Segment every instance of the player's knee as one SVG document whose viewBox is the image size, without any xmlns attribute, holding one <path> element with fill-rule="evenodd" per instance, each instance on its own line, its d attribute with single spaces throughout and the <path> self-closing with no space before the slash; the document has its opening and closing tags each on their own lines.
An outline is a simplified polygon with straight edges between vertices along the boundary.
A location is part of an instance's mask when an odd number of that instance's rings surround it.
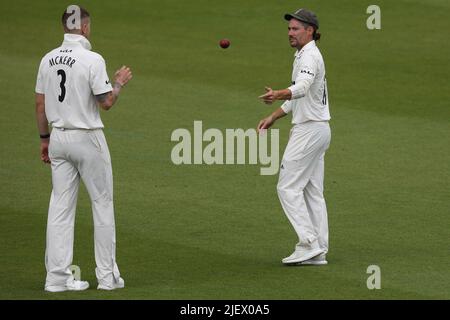
<svg viewBox="0 0 450 320">
<path fill-rule="evenodd" d="M 279 196 L 284 198 L 291 197 L 296 197 L 304 194 L 305 186 L 302 184 L 295 183 L 289 182 L 290 183 L 285 182 L 282 180 L 280 180 L 277 185 L 277 192 Z"/>
<path fill-rule="evenodd" d="M 310 185 L 308 185 L 305 189 L 305 196 L 309 198 L 313 199 L 317 201 L 322 200 L 324 199 L 323 190 L 319 188 L 315 187 L 313 187 Z"/>
<path fill-rule="evenodd" d="M 73 205 L 51 205 L 49 209 L 49 212 L 47 222 L 48 225 L 56 226 L 67 225 L 73 225 L 74 222 L 75 208 Z"/>
</svg>

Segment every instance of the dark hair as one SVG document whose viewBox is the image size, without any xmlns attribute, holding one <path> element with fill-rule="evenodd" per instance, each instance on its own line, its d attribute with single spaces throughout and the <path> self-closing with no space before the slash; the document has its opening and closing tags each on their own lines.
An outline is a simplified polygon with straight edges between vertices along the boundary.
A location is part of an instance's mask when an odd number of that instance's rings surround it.
<svg viewBox="0 0 450 320">
<path fill-rule="evenodd" d="M 69 29 L 67 26 L 67 22 L 70 16 L 71 17 L 73 14 L 73 12 L 67 12 L 67 9 L 66 9 L 63 14 L 61 19 L 63 27 L 67 32 Z M 82 20 L 91 16 L 90 15 L 88 11 L 82 7 L 77 5 L 79 7 L 80 11 L 80 16 L 81 20 Z"/>
<path fill-rule="evenodd" d="M 317 41 L 320 40 L 321 36 L 321 33 L 317 32 L 317 29 L 314 29 L 313 38 L 313 40 Z"/>
<path fill-rule="evenodd" d="M 314 25 L 301 21 L 300 22 L 306 30 L 307 27 L 312 27 L 314 31 L 313 32 L 313 40 L 317 41 L 320 40 L 321 36 L 321 33 L 317 32 L 317 27 Z"/>
</svg>

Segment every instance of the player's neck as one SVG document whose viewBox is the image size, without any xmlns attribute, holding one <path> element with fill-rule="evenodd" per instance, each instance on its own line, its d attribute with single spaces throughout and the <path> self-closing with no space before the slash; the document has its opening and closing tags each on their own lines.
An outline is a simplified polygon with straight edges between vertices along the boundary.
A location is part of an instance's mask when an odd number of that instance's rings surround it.
<svg viewBox="0 0 450 320">
<path fill-rule="evenodd" d="M 310 40 L 303 44 L 304 45 L 299 45 L 297 48 L 298 52 L 299 51 L 307 45 L 313 41 L 313 39 L 310 39 Z"/>
</svg>

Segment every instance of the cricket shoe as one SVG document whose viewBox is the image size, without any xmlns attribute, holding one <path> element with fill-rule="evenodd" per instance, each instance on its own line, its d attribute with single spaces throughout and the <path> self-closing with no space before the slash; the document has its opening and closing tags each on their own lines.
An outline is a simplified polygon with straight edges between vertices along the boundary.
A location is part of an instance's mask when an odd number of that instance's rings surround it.
<svg viewBox="0 0 450 320">
<path fill-rule="evenodd" d="M 85 290 L 89 288 L 89 284 L 87 281 L 83 281 L 75 280 L 71 280 L 67 281 L 66 285 L 60 286 L 45 286 L 45 291 L 52 292 L 77 291 L 81 291 Z"/>
<path fill-rule="evenodd" d="M 125 287 L 125 283 L 123 278 L 119 277 L 118 281 L 114 279 L 113 282 L 114 280 L 113 284 L 107 285 L 102 283 L 98 285 L 97 289 L 100 290 L 111 290 L 120 289 Z"/>
<path fill-rule="evenodd" d="M 322 253 L 318 255 L 317 256 L 305 261 L 298 263 L 298 265 L 327 265 L 328 263 L 326 259 L 326 254 L 324 253 Z"/>
<path fill-rule="evenodd" d="M 309 244 L 304 244 L 296 245 L 296 248 L 294 252 L 289 256 L 283 259 L 282 258 L 282 263 L 288 265 L 297 264 L 311 259 L 323 253 L 324 252 L 318 245 L 318 243 L 316 239 L 313 243 Z"/>
</svg>

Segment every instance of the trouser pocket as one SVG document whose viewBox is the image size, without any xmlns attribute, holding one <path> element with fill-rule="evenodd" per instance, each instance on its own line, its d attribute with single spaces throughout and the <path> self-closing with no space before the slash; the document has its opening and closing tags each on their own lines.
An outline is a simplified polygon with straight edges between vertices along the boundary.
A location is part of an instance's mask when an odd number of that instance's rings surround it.
<svg viewBox="0 0 450 320">
<path fill-rule="evenodd" d="M 101 144 L 99 138 L 97 134 L 97 131 L 89 131 L 88 134 L 91 142 L 97 151 L 102 152 L 102 149 Z"/>
</svg>

